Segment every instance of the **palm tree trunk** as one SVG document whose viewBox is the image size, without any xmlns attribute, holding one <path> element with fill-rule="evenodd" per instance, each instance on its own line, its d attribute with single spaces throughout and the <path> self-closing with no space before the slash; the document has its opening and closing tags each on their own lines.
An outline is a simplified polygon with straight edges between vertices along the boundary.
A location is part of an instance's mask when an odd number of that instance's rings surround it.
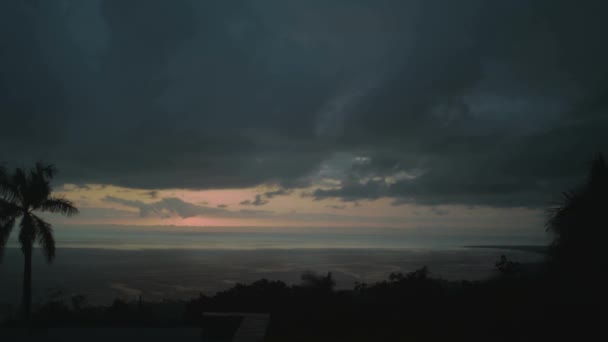
<svg viewBox="0 0 608 342">
<path fill-rule="evenodd" d="M 23 249 L 24 257 L 23 287 L 22 289 L 23 299 L 22 297 L 23 313 L 25 322 L 29 323 L 31 311 L 31 285 L 32 281 L 31 277 L 32 271 L 32 246 L 28 246 Z"/>
</svg>

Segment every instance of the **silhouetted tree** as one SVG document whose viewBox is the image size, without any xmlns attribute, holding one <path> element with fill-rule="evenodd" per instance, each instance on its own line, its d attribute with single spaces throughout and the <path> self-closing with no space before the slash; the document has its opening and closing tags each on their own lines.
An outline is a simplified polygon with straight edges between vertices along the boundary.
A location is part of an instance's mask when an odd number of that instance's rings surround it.
<svg viewBox="0 0 608 342">
<path fill-rule="evenodd" d="M 86 302 L 86 296 L 85 296 L 81 294 L 76 294 L 78 295 L 73 295 L 71 298 L 70 297 L 73 310 L 78 311 L 79 311 L 85 306 Z"/>
<path fill-rule="evenodd" d="M 415 281 L 424 281 L 429 279 L 429 271 L 427 266 L 423 266 L 423 267 L 414 271 L 410 272 L 405 275 L 401 273 L 391 273 L 389 276 L 389 280 L 392 282 Z"/>
<path fill-rule="evenodd" d="M 509 260 L 508 259 L 505 255 L 501 255 L 500 260 L 495 263 L 496 270 L 497 269 L 500 273 L 501 274 L 507 276 L 513 275 L 519 271 L 521 266 L 520 263 Z"/>
<path fill-rule="evenodd" d="M 0 175 L 0 252 L 2 252 L 14 225 L 20 218 L 20 232 L 18 237 L 24 257 L 23 290 L 23 312 L 25 320 L 29 321 L 31 304 L 31 287 L 32 255 L 34 243 L 38 242 L 48 262 L 52 262 L 55 255 L 55 242 L 51 225 L 33 212 L 45 212 L 58 213 L 69 216 L 76 214 L 78 211 L 70 200 L 53 196 L 50 182 L 56 171 L 55 166 L 38 163 L 28 172 L 18 167 L 13 174 L 7 174 L 4 170 Z"/>
<path fill-rule="evenodd" d="M 331 291 L 335 286 L 335 281 L 332 276 L 332 272 L 328 272 L 326 276 L 316 274 L 315 272 L 307 271 L 301 275 L 302 286 L 322 290 L 326 290 Z"/>
<path fill-rule="evenodd" d="M 563 201 L 550 210 L 550 216 L 546 224 L 547 230 L 555 233 L 555 238 L 551 248 L 551 255 L 556 262 L 563 266 L 570 265 L 578 268 L 585 264 L 603 267 L 607 266 L 604 248 L 608 234 L 606 216 L 608 209 L 608 167 L 603 156 L 599 155 L 592 162 L 586 183 L 574 190 L 563 192 Z"/>
</svg>

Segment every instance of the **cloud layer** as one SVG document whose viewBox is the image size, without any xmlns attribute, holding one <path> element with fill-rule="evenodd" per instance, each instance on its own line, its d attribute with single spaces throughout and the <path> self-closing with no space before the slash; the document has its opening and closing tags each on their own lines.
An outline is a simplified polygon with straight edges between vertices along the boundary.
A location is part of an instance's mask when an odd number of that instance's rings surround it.
<svg viewBox="0 0 608 342">
<path fill-rule="evenodd" d="M 280 185 L 283 193 L 269 193 L 249 201 L 254 206 L 297 187 L 311 187 L 313 199 L 338 198 L 348 201 L 391 197 L 394 203 L 539 206 L 576 182 L 585 167 L 585 161 L 600 151 L 608 151 L 608 50 L 603 37 L 608 28 L 603 16 L 608 6 L 602 1 L 462 1 L 287 1 L 283 0 L 222 2 L 140 0 L 68 1 L 4 1 L 0 5 L 2 51 L 0 55 L 0 111 L 2 118 L 0 161 L 11 166 L 42 159 L 57 163 L 65 182 L 109 184 L 146 189 L 180 188 L 197 189 L 249 187 L 264 184 Z M 192 208 L 162 202 L 156 210 L 168 205 L 185 216 Z"/>
</svg>

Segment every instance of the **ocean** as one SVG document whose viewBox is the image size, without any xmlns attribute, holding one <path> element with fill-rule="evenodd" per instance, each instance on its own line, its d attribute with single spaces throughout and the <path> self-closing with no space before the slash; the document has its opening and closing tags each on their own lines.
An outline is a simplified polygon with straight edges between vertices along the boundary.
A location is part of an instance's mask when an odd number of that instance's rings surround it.
<svg viewBox="0 0 608 342">
<path fill-rule="evenodd" d="M 232 287 L 237 283 L 249 283 L 259 279 L 281 280 L 289 284 L 299 283 L 301 274 L 306 271 L 322 273 L 332 272 L 339 288 L 351 288 L 357 282 L 371 283 L 386 279 L 391 272 L 410 272 L 426 265 L 433 276 L 451 280 L 479 280 L 495 275 L 495 263 L 503 253 L 512 260 L 524 263 L 535 263 L 543 260 L 543 255 L 534 252 L 491 248 L 470 248 L 462 246 L 486 244 L 542 244 L 540 240 L 518 240 L 516 236 L 485 238 L 480 234 L 457 239 L 449 234 L 403 234 L 389 229 L 377 234 L 361 231 L 350 233 L 322 232 L 234 232 L 168 231 L 164 230 L 107 228 L 89 229 L 55 230 L 58 247 L 55 261 L 51 265 L 47 264 L 39 251 L 35 252 L 33 268 L 33 297 L 35 303 L 42 303 L 52 298 L 66 298 L 82 293 L 90 304 L 107 304 L 116 298 L 133 300 L 141 296 L 146 300 L 181 299 L 196 297 L 199 293 L 210 294 Z M 20 299 L 23 258 L 13 239 L 9 244 L 0 267 L 0 305 L 18 305 Z"/>
</svg>

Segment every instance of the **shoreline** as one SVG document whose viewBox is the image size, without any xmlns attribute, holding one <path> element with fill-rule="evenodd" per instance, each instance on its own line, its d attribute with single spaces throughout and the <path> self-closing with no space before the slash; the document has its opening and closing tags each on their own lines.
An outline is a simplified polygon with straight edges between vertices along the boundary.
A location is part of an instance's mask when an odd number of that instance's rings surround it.
<svg viewBox="0 0 608 342">
<path fill-rule="evenodd" d="M 462 246 L 466 248 L 487 249 L 498 249 L 530 252 L 532 253 L 547 254 L 549 246 L 535 245 L 467 245 L 469 246 Z"/>
</svg>

